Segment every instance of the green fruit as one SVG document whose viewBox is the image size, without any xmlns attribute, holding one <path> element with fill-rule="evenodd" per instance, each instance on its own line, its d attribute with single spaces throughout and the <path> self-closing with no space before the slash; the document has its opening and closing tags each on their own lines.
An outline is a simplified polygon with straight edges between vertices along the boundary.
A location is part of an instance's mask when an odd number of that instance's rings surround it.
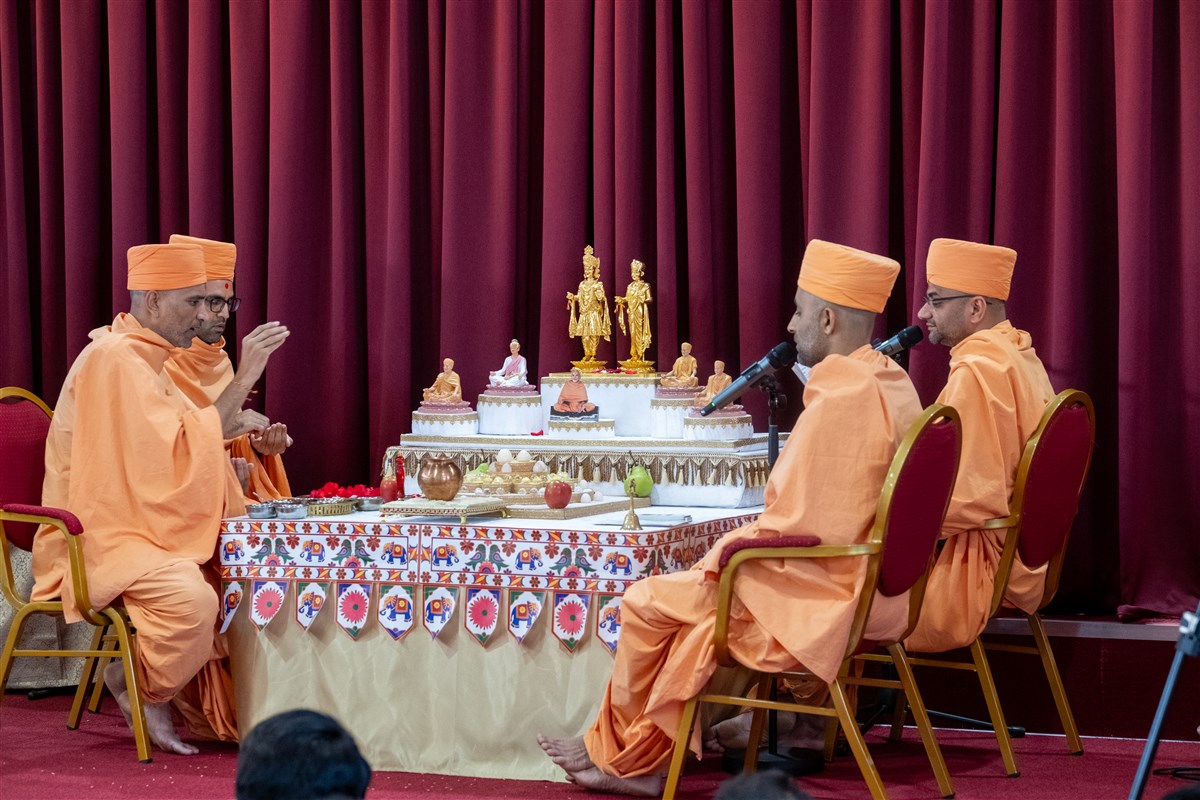
<svg viewBox="0 0 1200 800">
<path fill-rule="evenodd" d="M 653 486 L 653 481 L 649 473 L 645 467 L 641 465 L 635 465 L 630 471 L 625 483 L 625 490 L 627 495 L 639 497 L 649 497 Z"/>
</svg>

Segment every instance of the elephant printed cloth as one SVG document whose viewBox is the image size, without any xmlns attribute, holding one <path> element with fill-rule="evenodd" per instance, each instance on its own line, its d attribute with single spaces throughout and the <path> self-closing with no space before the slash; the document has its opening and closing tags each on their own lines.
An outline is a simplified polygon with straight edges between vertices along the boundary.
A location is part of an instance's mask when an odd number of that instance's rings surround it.
<svg viewBox="0 0 1200 800">
<path fill-rule="evenodd" d="M 507 619 L 509 632 L 521 643 L 536 623 L 545 605 L 545 592 L 539 592 L 511 589 L 509 593 L 509 599 Z"/>
<path fill-rule="evenodd" d="M 296 599 L 296 613 L 295 618 L 297 623 L 307 632 L 324 606 L 329 585 L 315 582 L 299 584 Z"/>
<path fill-rule="evenodd" d="M 240 581 L 227 581 L 223 583 L 221 613 L 222 621 L 219 631 L 222 635 L 227 631 L 243 599 L 243 588 Z"/>
<path fill-rule="evenodd" d="M 396 585 L 387 588 L 380 598 L 377 616 L 381 625 L 395 641 L 401 640 L 414 626 L 413 614 L 415 586 Z"/>
<path fill-rule="evenodd" d="M 456 588 L 437 587 L 425 587 L 422 617 L 426 628 L 435 639 L 452 619 L 457 608 L 458 600 Z"/>
</svg>

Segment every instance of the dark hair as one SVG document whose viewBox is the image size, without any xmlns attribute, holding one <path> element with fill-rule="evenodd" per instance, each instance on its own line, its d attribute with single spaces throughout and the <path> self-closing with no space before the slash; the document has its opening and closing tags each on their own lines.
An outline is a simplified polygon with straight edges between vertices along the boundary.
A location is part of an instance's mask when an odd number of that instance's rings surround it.
<svg viewBox="0 0 1200 800">
<path fill-rule="evenodd" d="M 1163 797 L 1162 800 L 1195 800 L 1200 799 L 1200 784 L 1195 784 L 1176 789 Z"/>
<path fill-rule="evenodd" d="M 797 787 L 785 773 L 777 770 L 769 770 L 762 772 L 739 775 L 723 782 L 712 800 L 812 800 L 809 796 Z"/>
<path fill-rule="evenodd" d="M 350 734 L 332 717 L 312 710 L 292 710 L 272 716 L 255 726 L 243 740 L 239 750 L 236 783 L 236 800 L 330 800 L 334 798 L 364 798 L 371 776 L 371 770 Z"/>
</svg>

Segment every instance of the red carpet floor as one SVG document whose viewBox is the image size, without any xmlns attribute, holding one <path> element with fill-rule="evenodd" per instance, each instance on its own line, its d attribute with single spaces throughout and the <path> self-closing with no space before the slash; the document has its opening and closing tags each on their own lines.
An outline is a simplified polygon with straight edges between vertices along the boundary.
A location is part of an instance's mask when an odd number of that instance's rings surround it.
<svg viewBox="0 0 1200 800">
<path fill-rule="evenodd" d="M 111 702 L 106 713 L 86 716 L 79 730 L 69 731 L 64 727 L 70 698 L 55 697 L 30 703 L 23 694 L 6 694 L 0 707 L 0 798 L 7 800 L 37 800 L 53 798 L 199 800 L 232 798 L 237 751 L 230 745 L 204 744 L 199 756 L 182 757 L 157 754 L 152 765 L 137 764 L 131 734 Z M 946 730 L 938 734 L 960 800 L 1116 800 L 1127 796 L 1144 744 L 1139 740 L 1087 738 L 1084 757 L 1068 756 L 1061 736 L 1029 736 L 1014 741 L 1023 776 L 1012 780 L 1004 776 L 994 741 L 988 734 Z M 369 800 L 414 800 L 421 797 L 451 800 L 575 800 L 607 797 L 581 791 L 566 783 L 507 781 L 390 772 L 374 774 Z M 883 727 L 867 740 L 893 800 L 924 800 L 938 797 L 937 788 L 914 731 L 906 732 L 906 741 L 895 746 L 882 740 Z M 798 784 L 817 800 L 867 797 L 867 791 L 851 758 L 832 763 L 822 774 L 801 778 Z M 681 793 L 682 800 L 709 799 L 725 776 L 715 758 L 688 765 Z M 1200 765 L 1200 745 L 1193 742 L 1162 742 L 1154 766 Z M 1187 783 L 1154 775 L 1143 797 L 1154 800 Z"/>
</svg>

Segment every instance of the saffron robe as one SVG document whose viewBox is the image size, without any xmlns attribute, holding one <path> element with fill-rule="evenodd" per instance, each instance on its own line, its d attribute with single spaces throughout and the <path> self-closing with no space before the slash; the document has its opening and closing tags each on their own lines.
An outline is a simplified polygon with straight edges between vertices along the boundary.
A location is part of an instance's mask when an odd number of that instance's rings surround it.
<svg viewBox="0 0 1200 800">
<path fill-rule="evenodd" d="M 214 404 L 236 376 L 230 360 L 224 349 L 225 339 L 213 345 L 194 338 L 191 348 L 174 350 L 166 364 L 166 369 L 174 381 L 198 407 Z M 225 446 L 230 456 L 244 459 L 254 466 L 250 471 L 246 493 L 248 500 L 254 502 L 291 497 L 292 492 L 279 454 L 265 455 L 253 448 L 249 433 L 226 441 Z"/>
<path fill-rule="evenodd" d="M 968 645 L 978 637 L 988 620 L 996 573 L 1007 531 L 979 529 L 986 520 L 1007 516 L 1017 467 L 1025 444 L 1035 430 L 1054 392 L 1044 367 L 1033 348 L 1030 335 L 1005 321 L 970 336 L 951 348 L 950 375 L 937 401 L 954 406 L 961 415 L 963 439 L 959 473 L 942 531 L 943 543 L 930 574 L 917 625 L 905 644 L 913 652 L 940 652 Z M 1006 593 L 1006 602 L 1029 613 L 1037 610 L 1044 590 L 1045 567 L 1030 571 L 1015 557 Z"/>
<path fill-rule="evenodd" d="M 121 597 L 138 633 L 138 651 L 144 701 L 155 705 L 168 701 L 213 658 L 218 596 L 201 571 L 215 553 L 220 519 L 245 513 L 240 487 L 224 450 L 219 415 L 214 407 L 197 408 L 163 369 L 173 345 L 129 316 L 120 321 L 122 330 L 96 336 L 74 362 L 62 388 L 47 440 L 43 503 L 72 510 L 85 527 L 81 536 L 92 604 L 99 607 Z M 79 621 L 63 535 L 47 525 L 35 537 L 33 554 L 34 600 L 63 599 L 67 621 Z"/>
<path fill-rule="evenodd" d="M 907 374 L 891 360 L 865 346 L 848 356 L 831 355 L 815 366 L 804 394 L 805 407 L 767 482 L 764 511 L 757 520 L 722 537 L 695 568 L 685 572 L 645 578 L 623 595 L 621 640 L 598 716 L 584 737 L 589 756 L 602 771 L 624 777 L 660 773 L 669 758 L 684 703 L 703 688 L 716 668 L 713 646 L 720 553 L 731 543 L 742 539 L 814 534 L 828 544 L 856 544 L 867 540 L 887 471 L 900 441 L 922 408 Z M 832 681 L 843 658 L 855 609 L 865 580 L 864 558 L 750 561 L 739 570 L 728 638 L 734 655 L 744 665 L 773 670 L 807 668 L 824 681 Z M 870 638 L 899 637 L 907 622 L 908 594 L 892 598 L 875 596 L 866 634 Z M 697 726 L 690 746 L 698 753 L 700 732 Z"/>
<path fill-rule="evenodd" d="M 581 382 L 568 381 L 563 387 L 553 409 L 562 412 L 580 412 L 593 411 L 595 407 L 588 399 L 585 385 Z"/>
</svg>

